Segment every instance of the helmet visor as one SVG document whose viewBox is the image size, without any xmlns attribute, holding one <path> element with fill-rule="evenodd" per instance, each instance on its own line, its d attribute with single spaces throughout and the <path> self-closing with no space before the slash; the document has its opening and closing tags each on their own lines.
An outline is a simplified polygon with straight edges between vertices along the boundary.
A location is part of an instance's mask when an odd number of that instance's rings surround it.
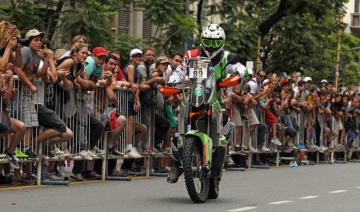
<svg viewBox="0 0 360 212">
<path fill-rule="evenodd" d="M 202 43 L 204 47 L 209 48 L 217 48 L 221 47 L 224 43 L 224 39 L 220 38 L 218 39 L 202 38 Z"/>
</svg>

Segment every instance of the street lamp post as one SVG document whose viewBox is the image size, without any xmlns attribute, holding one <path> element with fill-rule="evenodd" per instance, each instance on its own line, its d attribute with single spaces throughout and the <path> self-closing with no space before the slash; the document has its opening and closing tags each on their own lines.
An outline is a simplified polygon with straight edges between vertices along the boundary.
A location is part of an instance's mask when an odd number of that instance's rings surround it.
<svg viewBox="0 0 360 212">
<path fill-rule="evenodd" d="M 343 22 L 343 18 L 341 15 L 339 18 L 340 25 L 339 29 L 337 33 L 337 41 L 336 58 L 335 75 L 335 89 L 338 90 L 339 80 L 339 73 L 340 65 L 341 43 L 341 37 L 343 30 L 342 24 Z"/>
</svg>

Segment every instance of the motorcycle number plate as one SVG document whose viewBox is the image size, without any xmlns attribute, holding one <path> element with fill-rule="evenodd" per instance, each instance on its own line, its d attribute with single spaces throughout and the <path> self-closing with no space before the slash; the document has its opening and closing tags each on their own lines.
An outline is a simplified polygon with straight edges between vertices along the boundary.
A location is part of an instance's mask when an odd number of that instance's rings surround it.
<svg viewBox="0 0 360 212">
<path fill-rule="evenodd" d="M 198 61 L 189 68 L 189 78 L 199 78 L 206 79 L 207 77 L 208 64 L 201 61 Z"/>
</svg>

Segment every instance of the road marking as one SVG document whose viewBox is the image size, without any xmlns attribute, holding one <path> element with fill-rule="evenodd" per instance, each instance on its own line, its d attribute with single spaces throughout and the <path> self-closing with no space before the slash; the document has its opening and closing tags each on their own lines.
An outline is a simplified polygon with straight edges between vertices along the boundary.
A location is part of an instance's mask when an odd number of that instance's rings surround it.
<svg viewBox="0 0 360 212">
<path fill-rule="evenodd" d="M 360 189 L 360 186 L 356 186 L 357 189 Z"/>
<path fill-rule="evenodd" d="M 305 200 L 318 198 L 320 196 L 305 196 L 303 197 L 298 198 L 304 200 Z"/>
<path fill-rule="evenodd" d="M 336 191 L 331 191 L 328 193 L 332 194 L 336 194 L 346 192 L 349 190 L 334 190 Z"/>
<path fill-rule="evenodd" d="M 244 207 L 235 209 L 227 210 L 230 212 L 237 212 L 251 210 L 258 208 L 253 206 L 247 206 L 249 207 Z"/>
<path fill-rule="evenodd" d="M 26 186 L 16 186 L 4 187 L 0 187 L 0 191 L 14 190 L 23 189 L 30 189 L 43 187 L 46 185 L 30 185 Z"/>
<path fill-rule="evenodd" d="M 267 204 L 276 205 L 285 204 L 293 202 L 294 201 L 286 200 L 282 200 L 284 201 L 271 202 Z"/>
</svg>

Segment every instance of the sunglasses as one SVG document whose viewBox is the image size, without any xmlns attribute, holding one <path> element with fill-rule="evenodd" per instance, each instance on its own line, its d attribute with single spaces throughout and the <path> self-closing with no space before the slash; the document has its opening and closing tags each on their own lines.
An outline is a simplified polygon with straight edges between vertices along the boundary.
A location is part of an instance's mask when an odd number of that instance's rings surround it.
<svg viewBox="0 0 360 212">
<path fill-rule="evenodd" d="M 224 39 L 215 39 L 203 38 L 202 41 L 203 46 L 206 47 L 217 48 L 221 47 L 224 43 Z"/>
<path fill-rule="evenodd" d="M 261 76 L 259 77 L 264 78 L 265 76 L 266 75 L 262 75 L 258 74 L 258 76 Z"/>
</svg>

